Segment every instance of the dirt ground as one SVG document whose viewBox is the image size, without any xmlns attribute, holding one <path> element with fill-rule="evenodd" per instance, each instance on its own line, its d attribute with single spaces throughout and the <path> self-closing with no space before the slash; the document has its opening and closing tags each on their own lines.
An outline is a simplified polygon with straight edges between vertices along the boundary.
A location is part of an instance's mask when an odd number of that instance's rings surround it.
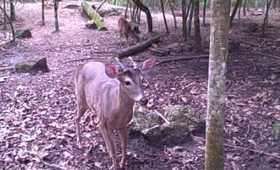
<svg viewBox="0 0 280 170">
<path fill-rule="evenodd" d="M 126 47 L 125 43 L 120 39 L 116 31 L 117 16 L 104 17 L 108 31 L 96 31 L 85 28 L 86 19 L 82 17 L 79 9 L 69 9 L 63 8 L 67 3 L 63 1 L 60 5 L 59 21 L 61 32 L 54 33 L 53 9 L 49 7 L 46 11 L 46 26 L 40 26 L 40 4 L 26 4 L 18 10 L 16 27 L 27 27 L 32 28 L 32 39 L 17 40 L 17 44 L 0 47 L 0 67 L 10 66 L 19 61 L 46 56 L 51 72 L 33 75 L 26 73 L 16 73 L 8 70 L 0 72 L 0 123 L 0 169 L 10 170 L 21 169 L 71 169 L 75 170 L 98 169 L 108 169 L 110 165 L 109 155 L 105 152 L 103 140 L 97 129 L 86 125 L 83 131 L 83 148 L 79 149 L 76 144 L 74 123 L 75 101 L 73 86 L 73 72 L 78 65 L 88 61 L 73 61 L 71 60 L 95 57 L 91 60 L 109 62 L 119 49 Z M 230 52 L 228 63 L 226 88 L 227 98 L 225 118 L 225 170 L 273 170 L 280 169 L 280 141 L 275 139 L 272 132 L 273 123 L 280 120 L 280 38 L 279 15 L 273 16 L 273 22 L 279 25 L 271 24 L 268 29 L 267 37 L 260 36 L 260 28 L 254 32 L 248 30 L 252 22 L 260 25 L 262 17 L 249 15 L 248 18 L 242 18 L 239 22 L 235 22 L 230 37 Z M 166 105 L 175 104 L 189 105 L 199 114 L 205 117 L 206 111 L 208 64 L 208 59 L 195 59 L 176 62 L 170 62 L 159 65 L 150 73 L 151 84 L 147 91 L 150 101 L 149 108 L 160 110 Z M 179 146 L 151 146 L 141 137 L 130 136 L 128 150 L 128 170 L 202 170 L 204 159 L 204 133 L 199 133 Z M 153 14 L 155 30 L 163 33 L 159 46 L 182 41 L 180 29 L 176 30 L 172 27 L 169 35 L 165 34 L 162 20 L 159 15 Z M 202 27 L 203 38 L 205 49 L 200 54 L 208 54 L 209 26 Z M 147 51 L 134 57 L 140 62 L 149 57 L 153 56 L 151 52 Z M 180 51 L 175 56 L 191 55 L 195 53 L 187 51 Z M 144 22 L 140 29 L 146 28 Z M 170 26 L 173 20 L 169 20 Z"/>
</svg>

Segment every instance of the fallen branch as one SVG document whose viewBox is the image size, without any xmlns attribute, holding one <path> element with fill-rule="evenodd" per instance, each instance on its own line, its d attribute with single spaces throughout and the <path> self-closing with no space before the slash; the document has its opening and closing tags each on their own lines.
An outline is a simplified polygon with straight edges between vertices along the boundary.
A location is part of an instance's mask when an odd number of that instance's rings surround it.
<svg viewBox="0 0 280 170">
<path fill-rule="evenodd" d="M 176 61 L 185 60 L 200 59 L 205 59 L 209 58 L 209 55 L 207 54 L 203 55 L 196 56 L 186 57 L 181 57 L 173 58 L 163 59 L 158 62 L 157 65 L 164 63 Z"/>
<path fill-rule="evenodd" d="M 256 153 L 261 154 L 272 157 L 279 159 L 280 159 L 280 156 L 275 154 L 278 154 L 276 153 L 269 153 L 261 150 L 253 149 L 245 147 L 233 145 L 231 144 L 225 143 L 224 146 L 232 148 L 246 151 L 250 151 Z M 193 139 L 199 141 L 199 140 L 204 142 L 205 144 L 206 140 L 201 137 L 196 136 L 192 136 Z"/>
<path fill-rule="evenodd" d="M 104 5 L 107 0 L 103 0 L 99 6 L 97 7 L 96 11 L 99 11 L 102 6 Z"/>
<path fill-rule="evenodd" d="M 154 43 L 158 42 L 160 38 L 160 35 L 159 34 L 155 34 L 155 35 L 146 40 L 139 43 L 135 45 L 122 50 L 118 53 L 118 56 L 120 59 L 125 58 L 132 55 L 139 53 L 143 51 L 149 47 Z"/>
<path fill-rule="evenodd" d="M 92 22 L 93 21 L 95 23 L 99 30 L 106 30 L 105 23 L 104 25 L 103 19 L 96 10 L 93 9 L 89 3 L 88 3 L 84 0 L 83 0 L 81 4 L 82 7 L 84 12 L 85 12 Z"/>
</svg>

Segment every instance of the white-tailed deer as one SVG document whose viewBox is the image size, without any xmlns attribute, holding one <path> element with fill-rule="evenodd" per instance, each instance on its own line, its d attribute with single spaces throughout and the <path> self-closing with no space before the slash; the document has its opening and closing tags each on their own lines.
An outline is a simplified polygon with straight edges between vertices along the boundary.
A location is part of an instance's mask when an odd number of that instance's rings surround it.
<svg viewBox="0 0 280 170">
<path fill-rule="evenodd" d="M 142 85 L 142 76 L 144 72 L 152 68 L 155 64 L 155 59 L 152 58 L 144 61 L 142 68 L 138 68 L 134 61 L 133 68 L 125 67 L 121 62 L 117 63 L 121 66 L 121 70 L 115 64 L 104 64 L 100 62 L 90 62 L 78 68 L 75 77 L 75 91 L 77 99 L 77 113 L 75 121 L 76 125 L 77 142 L 80 147 L 80 119 L 88 108 L 96 114 L 98 121 L 98 127 L 105 141 L 106 146 L 113 163 L 112 167 L 116 170 L 120 167 L 124 168 L 126 164 L 126 151 L 128 136 L 127 125 L 132 118 L 133 110 L 133 106 L 135 102 L 141 102 L 146 105 L 147 100 L 144 96 Z M 117 130 L 119 133 L 121 141 L 122 153 L 122 158 L 119 166 L 117 162 L 113 137 L 113 130 Z"/>
<path fill-rule="evenodd" d="M 123 35 L 128 43 L 128 38 L 131 37 L 138 42 L 140 41 L 140 39 L 136 32 L 137 31 L 133 28 L 132 27 L 131 23 L 128 22 L 124 17 L 120 17 L 118 21 L 118 27 L 120 35 L 120 37 L 123 37 Z"/>
</svg>

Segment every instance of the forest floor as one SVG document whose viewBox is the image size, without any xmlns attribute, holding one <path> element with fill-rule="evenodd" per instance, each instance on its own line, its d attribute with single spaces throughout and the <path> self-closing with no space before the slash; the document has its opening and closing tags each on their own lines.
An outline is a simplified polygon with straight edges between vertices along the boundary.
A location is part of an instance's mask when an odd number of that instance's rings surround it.
<svg viewBox="0 0 280 170">
<path fill-rule="evenodd" d="M 17 11 L 16 27 L 31 27 L 33 38 L 18 40 L 16 45 L 8 45 L 0 47 L 0 67 L 11 66 L 18 61 L 46 56 L 51 72 L 33 75 L 26 73 L 15 73 L 9 70 L 0 72 L 0 169 L 75 169 L 79 170 L 94 169 L 108 169 L 110 162 L 109 156 L 104 150 L 104 142 L 96 128 L 85 127 L 83 131 L 83 148 L 79 149 L 76 144 L 74 121 L 75 105 L 75 99 L 73 87 L 73 73 L 77 66 L 88 61 L 71 61 L 78 59 L 93 57 L 93 60 L 109 62 L 119 49 L 126 47 L 124 41 L 119 39 L 116 26 L 118 16 L 104 17 L 108 31 L 89 30 L 85 26 L 86 19 L 82 17 L 79 9 L 62 8 L 67 4 L 62 0 L 59 13 L 60 33 L 54 33 L 53 10 L 51 6 L 46 9 L 46 26 L 40 26 L 40 4 L 26 4 Z M 254 16 L 251 11 L 247 17 L 235 21 L 230 35 L 231 49 L 228 60 L 226 88 L 225 137 L 225 170 L 273 170 L 280 169 L 280 141 L 274 138 L 272 126 L 276 121 L 280 122 L 280 39 L 279 12 L 277 17 L 275 13 L 267 30 L 267 36 L 261 37 L 260 25 L 263 16 Z M 150 109 L 156 109 L 160 110 L 163 106 L 176 104 L 189 105 L 198 113 L 206 117 L 208 64 L 207 58 L 164 63 L 157 66 L 150 74 L 151 84 L 147 91 L 150 101 Z M 197 170 L 203 170 L 205 144 L 204 139 L 204 134 L 198 134 L 198 138 L 193 138 L 179 146 L 151 146 L 141 137 L 129 138 L 128 155 L 128 170 L 178 170 L 182 169 Z M 161 41 L 157 46 L 162 46 L 176 42 L 182 42 L 181 29 L 174 30 L 172 20 L 168 20 L 172 32 L 166 36 L 163 22 L 159 15 L 154 14 L 154 29 L 162 33 Z M 209 24 L 202 28 L 204 51 L 195 55 L 207 54 L 209 45 Z M 154 55 L 149 50 L 134 57 L 139 61 Z M 183 50 L 170 57 L 194 54 L 193 52 Z M 259 24 L 258 30 L 252 31 L 252 23 Z M 145 28 L 144 22 L 140 30 Z"/>
</svg>

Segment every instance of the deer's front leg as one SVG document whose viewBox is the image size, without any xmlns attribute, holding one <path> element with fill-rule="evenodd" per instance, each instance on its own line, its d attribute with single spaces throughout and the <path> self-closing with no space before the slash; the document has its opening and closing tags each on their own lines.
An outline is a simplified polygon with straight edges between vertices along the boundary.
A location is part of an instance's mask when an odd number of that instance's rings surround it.
<svg viewBox="0 0 280 170">
<path fill-rule="evenodd" d="M 126 152 L 127 144 L 128 136 L 127 127 L 124 128 L 119 130 L 120 140 L 121 140 L 122 154 L 122 158 L 120 164 L 120 166 L 122 169 L 125 168 L 126 164 Z"/>
<path fill-rule="evenodd" d="M 118 165 L 115 151 L 115 147 L 113 139 L 113 135 L 112 130 L 107 128 L 106 126 L 102 125 L 100 125 L 100 130 L 105 141 L 106 146 L 107 150 L 108 151 L 113 163 L 112 167 L 109 169 L 119 170 L 119 166 Z"/>
</svg>

